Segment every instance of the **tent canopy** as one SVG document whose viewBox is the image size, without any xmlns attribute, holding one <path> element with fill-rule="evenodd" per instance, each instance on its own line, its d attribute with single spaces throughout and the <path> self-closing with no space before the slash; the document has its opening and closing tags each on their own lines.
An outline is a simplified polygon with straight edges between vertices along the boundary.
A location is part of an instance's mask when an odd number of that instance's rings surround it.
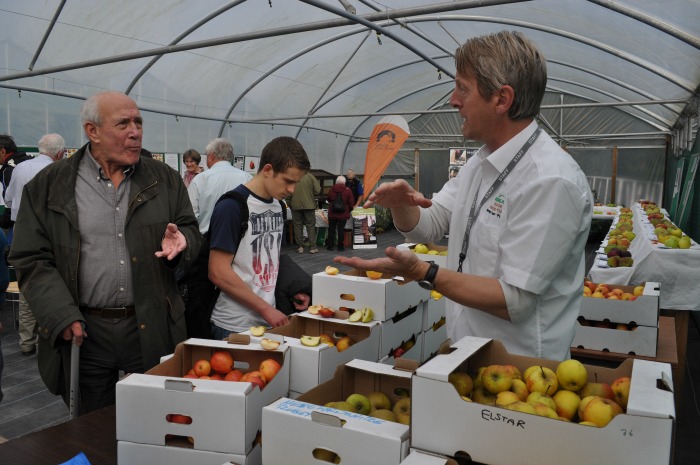
<svg viewBox="0 0 700 465">
<path fill-rule="evenodd" d="M 404 114 L 412 133 L 391 169 L 397 174 L 411 173 L 413 148 L 444 151 L 445 147 L 474 145 L 462 139 L 460 117 L 448 104 L 454 85 L 454 52 L 467 38 L 506 29 L 521 31 L 538 44 L 548 61 L 548 85 L 539 123 L 572 152 L 591 153 L 615 146 L 663 158 L 670 140 L 673 155 L 690 147 L 698 124 L 698 85 L 700 81 L 700 3 L 692 0 L 639 0 L 622 2 L 569 0 L 496 1 L 364 0 L 125 0 L 110 2 L 103 0 L 0 0 L 0 100 L 5 111 L 0 112 L 0 131 L 12 134 L 20 145 L 33 145 L 45 132 L 59 132 L 73 148 L 85 143 L 79 117 L 81 100 L 101 90 L 120 90 L 132 96 L 145 114 L 144 146 L 152 151 L 180 153 L 191 147 L 200 150 L 214 137 L 228 137 L 237 155 L 256 155 L 272 137 L 287 135 L 299 138 L 309 153 L 313 167 L 336 174 L 350 167 L 362 173 L 367 140 L 375 123 L 386 114 Z"/>
</svg>

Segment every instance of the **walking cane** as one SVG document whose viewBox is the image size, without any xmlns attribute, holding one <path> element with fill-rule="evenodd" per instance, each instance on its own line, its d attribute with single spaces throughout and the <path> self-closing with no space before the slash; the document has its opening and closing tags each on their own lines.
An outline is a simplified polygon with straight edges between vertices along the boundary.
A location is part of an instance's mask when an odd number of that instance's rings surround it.
<svg viewBox="0 0 700 465">
<path fill-rule="evenodd" d="M 69 418 L 74 419 L 79 416 L 80 402 L 79 377 L 79 367 L 80 347 L 76 342 L 75 335 L 72 339 L 71 348 L 71 367 L 70 376 L 69 399 Z"/>
</svg>

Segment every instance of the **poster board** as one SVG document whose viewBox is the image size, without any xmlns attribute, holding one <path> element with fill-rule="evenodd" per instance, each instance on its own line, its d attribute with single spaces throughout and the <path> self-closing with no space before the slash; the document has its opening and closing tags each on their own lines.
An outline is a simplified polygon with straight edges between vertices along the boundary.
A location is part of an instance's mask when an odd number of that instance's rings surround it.
<svg viewBox="0 0 700 465">
<path fill-rule="evenodd" d="M 260 157 L 254 156 L 245 156 L 243 170 L 248 173 L 255 175 L 259 169 Z"/>
<path fill-rule="evenodd" d="M 456 176 L 461 168 L 466 162 L 476 151 L 476 149 L 471 149 L 463 147 L 453 147 L 449 149 L 449 177 L 450 179 Z"/>
<path fill-rule="evenodd" d="M 370 249 L 377 248 L 376 223 L 376 213 L 374 208 L 358 208 L 352 210 L 352 235 L 353 239 L 352 243 L 354 249 Z"/>
</svg>

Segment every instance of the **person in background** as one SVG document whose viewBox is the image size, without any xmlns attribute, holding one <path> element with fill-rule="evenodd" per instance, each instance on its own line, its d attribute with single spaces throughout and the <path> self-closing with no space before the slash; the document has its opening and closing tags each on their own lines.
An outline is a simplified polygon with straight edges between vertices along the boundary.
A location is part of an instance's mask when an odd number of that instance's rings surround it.
<svg viewBox="0 0 700 465">
<path fill-rule="evenodd" d="M 9 272 L 7 263 L 5 257 L 5 252 L 7 245 L 4 232 L 0 228 L 0 307 L 4 306 L 5 298 L 5 292 L 7 289 L 9 282 Z M 4 397 L 1 384 L 2 377 L 2 373 L 4 369 L 4 363 L 2 349 L 2 333 L 4 329 L 1 320 L 0 323 L 0 403 Z"/>
<path fill-rule="evenodd" d="M 91 96 L 84 102 L 81 113 L 83 128 L 89 142 L 71 157 L 52 164 L 41 171 L 26 185 L 16 223 L 17 233 L 8 258 L 17 270 L 19 284 L 37 319 L 39 337 L 38 366 L 40 374 L 50 393 L 61 394 L 68 405 L 71 341 L 80 346 L 80 413 L 86 413 L 115 403 L 115 389 L 120 373 L 144 372 L 159 363 L 162 356 L 173 353 L 176 345 L 186 338 L 184 307 L 175 278 L 176 268 L 188 266 L 198 254 L 201 238 L 183 181 L 177 172 L 164 163 L 140 155 L 143 132 L 143 120 L 136 103 L 124 93 L 108 91 Z"/>
<path fill-rule="evenodd" d="M 320 194 L 321 189 L 319 180 L 311 173 L 307 172 L 295 187 L 294 191 L 289 202 L 292 213 L 292 223 L 295 241 L 298 253 L 303 253 L 305 244 L 304 240 L 303 231 L 304 227 L 306 228 L 309 247 L 309 253 L 314 254 L 318 252 L 316 244 L 316 219 L 315 212 L 317 204 L 315 197 Z"/>
<path fill-rule="evenodd" d="M 194 213 L 198 220 L 201 235 L 207 233 L 214 206 L 223 194 L 247 182 L 253 177 L 249 173 L 232 166 L 234 153 L 232 145 L 227 139 L 217 138 L 209 142 L 205 150 L 206 154 L 206 162 L 208 169 L 192 179 L 188 189 L 188 193 Z"/>
<path fill-rule="evenodd" d="M 182 158 L 184 165 L 185 163 L 186 170 L 183 176 L 183 180 L 186 188 L 188 188 L 190 184 L 195 177 L 196 176 L 204 171 L 200 164 L 201 160 L 201 156 L 198 151 L 193 149 L 189 149 L 183 153 Z"/>
<path fill-rule="evenodd" d="M 279 201 L 293 193 L 296 186 L 311 166 L 303 146 L 296 139 L 289 137 L 279 137 L 274 139 L 263 148 L 257 173 L 250 181 L 234 190 L 245 196 L 249 213 L 247 229 L 241 223 L 241 207 L 236 199 L 223 199 L 215 206 L 210 225 L 210 237 L 209 278 L 221 291 L 211 316 L 213 338 L 221 340 L 234 332 L 241 332 L 258 325 L 277 327 L 290 323 L 287 316 L 276 308 L 275 289 L 279 269 L 281 244 L 284 229 L 282 207 Z M 308 295 L 300 293 L 293 296 L 297 310 L 306 308 L 310 300 Z"/>
<path fill-rule="evenodd" d="M 364 191 L 363 184 L 355 177 L 355 173 L 352 169 L 348 169 L 346 177 L 346 186 L 352 190 L 353 196 L 355 200 L 355 206 L 359 206 L 363 199 Z"/>
<path fill-rule="evenodd" d="M 62 158 L 65 153 L 65 142 L 62 136 L 56 133 L 44 135 L 38 142 L 39 155 L 16 166 L 13 173 L 12 180 L 6 191 L 6 204 L 11 210 L 11 219 L 14 224 L 16 220 L 21 203 L 22 193 L 25 186 L 35 175 L 46 167 Z M 20 288 L 19 299 L 19 344 L 23 356 L 30 356 L 36 353 L 37 336 L 36 331 L 36 320 Z"/>
<path fill-rule="evenodd" d="M 421 261 L 412 253 L 388 247 L 384 258 L 365 260 L 336 257 L 336 261 L 359 269 L 379 271 L 415 280 L 424 288 L 438 291 L 448 298 L 446 316 L 448 337 L 455 341 L 467 336 L 486 337 L 501 341 L 511 353 L 555 360 L 568 358 L 582 299 L 581 283 L 585 273 L 584 250 L 591 222 L 593 201 L 586 177 L 574 160 L 540 128 L 535 120 L 544 95 L 547 78 L 545 58 L 532 42 L 519 32 L 504 32 L 472 38 L 457 50 L 455 89 L 449 101 L 464 120 L 462 130 L 464 138 L 485 143 L 430 201 L 403 180 L 381 184 L 368 199 L 366 206 L 377 204 L 391 208 L 394 225 L 412 242 L 436 241 L 449 232 L 447 267 Z"/>
<path fill-rule="evenodd" d="M 14 168 L 24 161 L 31 160 L 33 157 L 21 151 L 19 151 L 13 138 L 8 135 L 0 135 L 0 183 L 2 183 L 2 194 L 4 200 L 6 191 L 10 184 Z M 0 217 L 0 227 L 8 230 L 7 240 L 9 245 L 12 241 L 12 237 L 13 233 L 12 228 L 13 224 L 11 208 L 6 207 L 3 213 Z"/>
<path fill-rule="evenodd" d="M 346 178 L 341 175 L 336 178 L 336 182 L 331 188 L 328 193 L 328 200 L 329 206 L 328 213 L 329 227 L 327 240 L 326 242 L 327 250 L 333 251 L 337 234 L 337 247 L 338 251 L 345 251 L 344 244 L 345 226 L 355 205 L 355 200 L 351 190 L 346 185 Z M 343 212 L 335 212 L 333 206 L 338 196 L 342 198 L 345 209 Z"/>
</svg>

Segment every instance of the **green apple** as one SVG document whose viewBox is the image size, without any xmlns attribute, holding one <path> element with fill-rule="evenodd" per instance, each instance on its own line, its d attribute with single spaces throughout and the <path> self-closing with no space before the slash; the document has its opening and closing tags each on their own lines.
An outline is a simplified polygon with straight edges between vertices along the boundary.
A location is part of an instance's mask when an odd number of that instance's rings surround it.
<svg viewBox="0 0 700 465">
<path fill-rule="evenodd" d="M 539 369 L 532 370 L 526 380 L 525 380 L 529 391 L 532 392 L 536 391 L 544 394 L 553 395 L 558 389 L 558 382 L 557 377 L 554 371 L 546 367 L 540 366 Z"/>
<path fill-rule="evenodd" d="M 682 230 L 679 228 L 670 228 L 669 231 L 671 235 L 677 237 L 677 238 L 681 238 L 682 236 Z"/>
<path fill-rule="evenodd" d="M 392 411 L 396 416 L 398 423 L 406 424 L 406 425 L 410 424 L 411 401 L 409 397 L 407 397 L 398 400 L 395 404 Z"/>
<path fill-rule="evenodd" d="M 356 310 L 348 317 L 348 321 L 351 322 L 359 322 L 362 318 L 362 311 L 360 310 Z"/>
<path fill-rule="evenodd" d="M 396 416 L 391 410 L 387 409 L 377 409 L 370 412 L 369 416 L 393 422 L 397 422 Z"/>
<path fill-rule="evenodd" d="M 320 343 L 320 337 L 317 337 L 302 335 L 300 339 L 301 344 L 310 347 L 314 347 L 319 345 Z"/>
<path fill-rule="evenodd" d="M 512 384 L 512 376 L 503 365 L 490 365 L 485 368 L 481 377 L 482 384 L 485 389 L 494 395 L 500 392 L 509 390 Z"/>
<path fill-rule="evenodd" d="M 364 415 L 368 415 L 371 410 L 371 404 L 369 399 L 364 395 L 357 393 L 353 393 L 347 397 L 346 402 L 354 406 L 356 412 Z"/>
<path fill-rule="evenodd" d="M 448 380 L 456 389 L 460 396 L 469 396 L 473 389 L 473 382 L 471 378 L 467 373 L 461 372 L 454 372 L 449 374 Z"/>
<path fill-rule="evenodd" d="M 679 241 L 677 237 L 673 236 L 667 239 L 664 243 L 665 246 L 669 248 L 679 248 Z"/>
<path fill-rule="evenodd" d="M 678 241 L 678 247 L 681 249 L 689 249 L 691 246 L 691 241 L 689 237 L 690 236 L 682 236 Z"/>
<path fill-rule="evenodd" d="M 362 311 L 361 322 L 366 323 L 370 322 L 372 321 L 374 317 L 373 311 L 370 307 L 365 307 Z"/>
<path fill-rule="evenodd" d="M 554 394 L 553 399 L 556 405 L 556 412 L 561 417 L 573 421 L 575 416 L 576 416 L 581 399 L 579 395 L 574 392 L 566 390 L 560 390 Z"/>
<path fill-rule="evenodd" d="M 366 396 L 370 403 L 373 410 L 386 410 L 391 408 L 391 403 L 390 399 L 387 395 L 382 392 L 378 391 L 374 391 L 367 394 Z"/>
<path fill-rule="evenodd" d="M 553 410 L 557 409 L 556 408 L 556 404 L 553 398 L 547 395 L 537 391 L 534 391 L 529 394 L 525 402 L 534 406 L 535 404 L 539 403 L 545 405 Z"/>
<path fill-rule="evenodd" d="M 559 387 L 566 390 L 573 391 L 577 391 L 581 390 L 588 380 L 588 373 L 586 368 L 580 361 L 573 359 L 569 359 L 558 364 L 556 371 L 556 375 L 559 383 Z"/>
</svg>

